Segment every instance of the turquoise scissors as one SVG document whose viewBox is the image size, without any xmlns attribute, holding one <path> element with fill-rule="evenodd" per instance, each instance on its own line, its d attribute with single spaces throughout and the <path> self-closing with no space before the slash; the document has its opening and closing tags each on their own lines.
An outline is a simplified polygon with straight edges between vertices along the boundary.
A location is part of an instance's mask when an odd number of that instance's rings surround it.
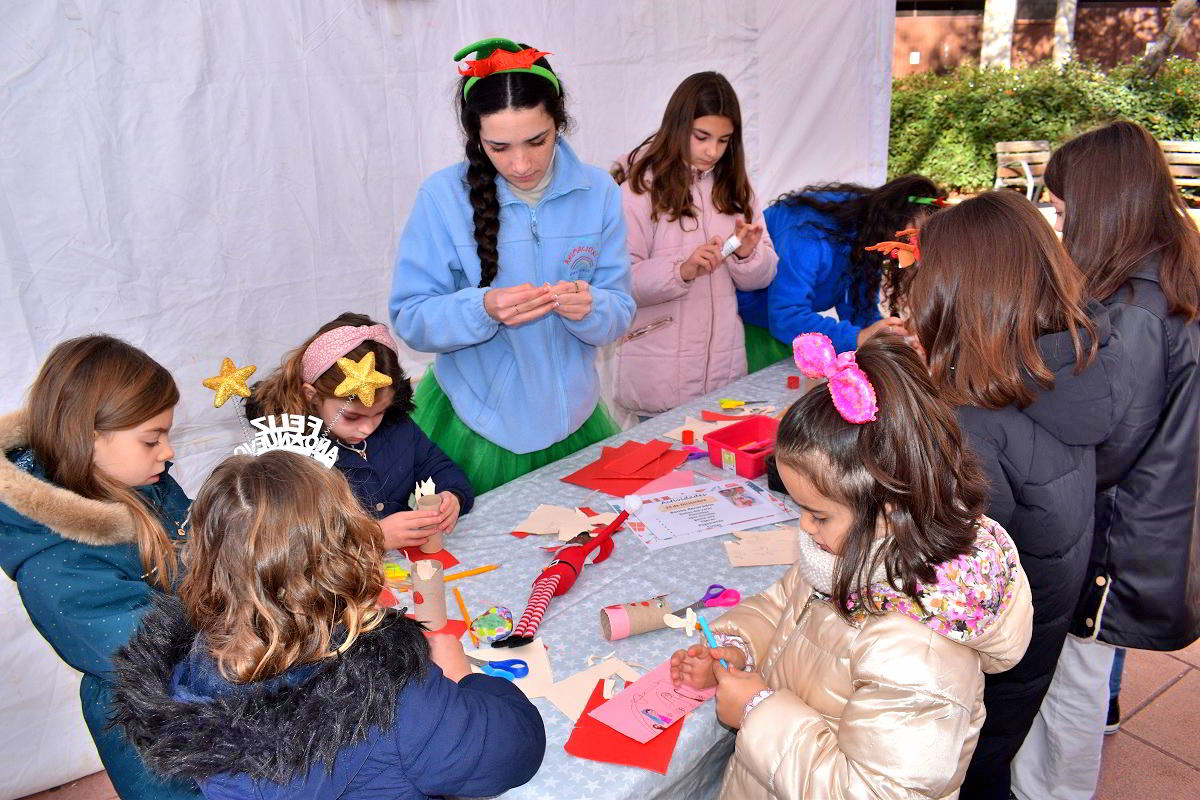
<svg viewBox="0 0 1200 800">
<path fill-rule="evenodd" d="M 526 661 L 519 659 L 513 659 L 490 661 L 467 655 L 467 660 L 472 664 L 479 667 L 484 674 L 512 681 L 518 678 L 526 677 L 529 673 L 529 668 Z"/>
<path fill-rule="evenodd" d="M 684 616 L 689 609 L 699 611 L 707 607 L 730 607 L 738 605 L 741 599 L 740 591 L 718 584 L 711 584 L 699 600 L 672 613 L 678 616 Z"/>
</svg>

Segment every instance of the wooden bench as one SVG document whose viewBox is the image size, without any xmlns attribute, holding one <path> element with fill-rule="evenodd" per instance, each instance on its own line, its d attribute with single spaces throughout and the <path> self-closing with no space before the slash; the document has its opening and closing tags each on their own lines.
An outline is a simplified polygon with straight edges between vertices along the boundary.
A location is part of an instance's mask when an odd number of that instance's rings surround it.
<svg viewBox="0 0 1200 800">
<path fill-rule="evenodd" d="M 1024 187 L 1027 198 L 1034 202 L 1044 184 L 1044 172 L 1051 153 L 1049 142 L 1044 140 L 1036 141 L 1018 141 L 996 142 L 995 147 L 997 165 L 994 189 L 1005 187 Z"/>
<path fill-rule="evenodd" d="M 1160 141 L 1159 144 L 1163 151 L 1172 177 L 1179 188 L 1195 189 L 1200 188 L 1200 141 Z"/>
</svg>

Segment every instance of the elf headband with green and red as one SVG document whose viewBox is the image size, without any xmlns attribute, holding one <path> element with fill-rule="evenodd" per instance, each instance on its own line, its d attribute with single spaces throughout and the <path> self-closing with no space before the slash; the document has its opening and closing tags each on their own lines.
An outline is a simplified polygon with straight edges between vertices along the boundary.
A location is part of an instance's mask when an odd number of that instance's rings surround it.
<svg viewBox="0 0 1200 800">
<path fill-rule="evenodd" d="M 460 61 L 472 53 L 478 56 L 478 60 L 467 60 L 465 67 L 459 69 L 459 74 L 465 77 L 470 76 L 463 88 L 464 99 L 478 80 L 493 74 L 508 72 L 523 72 L 538 75 L 550 81 L 561 96 L 561 88 L 557 76 L 549 70 L 533 62 L 551 53 L 525 48 L 508 38 L 494 37 L 475 42 L 461 49 L 454 54 L 454 61 Z"/>
</svg>

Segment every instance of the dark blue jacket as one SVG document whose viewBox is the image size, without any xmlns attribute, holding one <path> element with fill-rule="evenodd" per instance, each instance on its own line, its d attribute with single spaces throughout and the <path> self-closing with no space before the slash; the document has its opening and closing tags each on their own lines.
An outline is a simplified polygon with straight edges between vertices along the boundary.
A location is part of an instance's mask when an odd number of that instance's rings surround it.
<svg viewBox="0 0 1200 800">
<path fill-rule="evenodd" d="M 740 315 L 744 322 L 768 329 L 775 339 L 789 345 L 798 334 L 809 332 L 819 332 L 829 336 L 838 352 L 857 349 L 858 331 L 881 318 L 875 298 L 869 300 L 864 311 L 856 310 L 853 292 L 862 290 L 850 285 L 850 243 L 829 232 L 835 226 L 833 221 L 816 210 L 806 207 L 794 207 L 778 201 L 764 211 L 767 229 L 779 258 L 776 277 L 766 289 L 737 292 Z M 834 194 L 817 194 L 819 200 L 836 200 L 845 196 Z M 837 319 L 819 313 L 830 309 L 837 310 Z"/>
<path fill-rule="evenodd" d="M 1012 670 L 985 676 L 986 717 L 962 793 L 963 797 L 1007 797 L 1009 764 L 1028 732 L 1053 675 L 1087 571 L 1092 546 L 1096 479 L 1096 448 L 1110 436 L 1128 403 L 1129 392 L 1123 373 L 1126 354 L 1112 329 L 1107 309 L 1095 302 L 1087 310 L 1096 328 L 1097 355 L 1088 367 L 1076 375 L 1076 359 L 1068 332 L 1039 336 L 1038 348 L 1055 381 L 1053 389 L 1044 390 L 1027 380 L 1037 399 L 1023 410 L 1012 405 L 996 410 L 968 407 L 959 408 L 959 420 L 990 481 L 987 515 L 1001 524 L 1013 539 L 1030 582 L 1034 611 L 1032 639 L 1024 657 Z"/>
<path fill-rule="evenodd" d="M 1099 624 L 1099 640 L 1117 645 L 1152 650 L 1175 650 L 1187 647 L 1200 636 L 1200 368 L 1200 322 L 1169 314 L 1167 301 L 1159 284 L 1157 256 L 1141 265 L 1128 282 L 1104 302 L 1127 355 L 1127 383 L 1134 396 L 1112 436 L 1097 449 L 1098 495 L 1091 567 L 1072 631 L 1081 636 L 1092 636 Z"/>
<path fill-rule="evenodd" d="M 397 512 L 411 510 L 408 501 L 418 482 L 432 477 L 437 491 L 451 491 L 458 496 L 461 507 L 460 514 L 467 514 L 473 506 L 474 492 L 465 473 L 431 441 L 411 419 L 406 418 L 399 422 L 382 424 L 366 440 L 366 459 L 345 445 L 340 445 L 336 466 L 344 475 L 362 506 L 378 519 Z"/>
<path fill-rule="evenodd" d="M 133 641 L 118 655 L 115 718 L 152 768 L 166 775 L 196 779 L 209 799 L 405 800 L 447 795 L 492 796 L 527 782 L 538 770 L 545 751 L 545 733 L 540 714 L 521 691 L 503 679 L 471 674 L 455 684 L 432 663 L 418 623 L 392 612 L 380 627 L 359 637 L 345 653 L 311 665 L 295 667 L 276 679 L 236 685 L 221 676 L 202 641 L 188 625 L 179 600 L 165 597 L 147 617 Z"/>
<path fill-rule="evenodd" d="M 158 590 L 147 582 L 133 535 L 131 518 L 123 505 L 86 499 L 51 483 L 27 446 L 23 413 L 0 416 L 0 489 L 0 566 L 15 583 L 34 627 L 68 665 L 83 673 L 80 689 L 83 716 L 114 786 L 125 800 L 172 800 L 200 796 L 191 782 L 164 784 L 150 774 L 132 747 L 119 732 L 107 729 L 111 698 L 111 656 L 129 640 Z M 186 517 L 190 501 L 175 481 L 165 472 L 158 482 L 138 489 L 174 539 Z"/>
</svg>

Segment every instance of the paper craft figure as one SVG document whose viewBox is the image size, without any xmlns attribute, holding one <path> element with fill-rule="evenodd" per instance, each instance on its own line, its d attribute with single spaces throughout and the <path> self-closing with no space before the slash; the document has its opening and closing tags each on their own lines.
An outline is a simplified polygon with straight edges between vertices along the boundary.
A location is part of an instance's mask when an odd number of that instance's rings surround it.
<svg viewBox="0 0 1200 800">
<path fill-rule="evenodd" d="M 626 688 L 618 695 L 590 712 L 590 716 L 638 742 L 647 743 L 715 694 L 715 688 L 699 690 L 683 685 L 676 687 L 671 683 L 669 659 Z"/>
<path fill-rule="evenodd" d="M 414 616 L 420 622 L 424 623 L 429 630 L 436 631 L 445 626 L 447 621 L 444 580 L 442 567 L 440 563 L 429 559 L 415 562 L 412 575 L 414 610 Z"/>
<path fill-rule="evenodd" d="M 564 594 L 571 588 L 587 563 L 599 563 L 609 557 L 613 550 L 612 535 L 620 529 L 631 512 L 641 508 L 642 500 L 635 496 L 625 497 L 625 508 L 613 521 L 594 536 L 582 534 L 556 551 L 555 557 L 534 581 L 531 595 L 524 613 L 510 636 L 495 643 L 495 647 L 517 647 L 532 641 L 552 597 Z M 594 551 L 595 556 L 588 562 L 586 557 Z"/>
</svg>

